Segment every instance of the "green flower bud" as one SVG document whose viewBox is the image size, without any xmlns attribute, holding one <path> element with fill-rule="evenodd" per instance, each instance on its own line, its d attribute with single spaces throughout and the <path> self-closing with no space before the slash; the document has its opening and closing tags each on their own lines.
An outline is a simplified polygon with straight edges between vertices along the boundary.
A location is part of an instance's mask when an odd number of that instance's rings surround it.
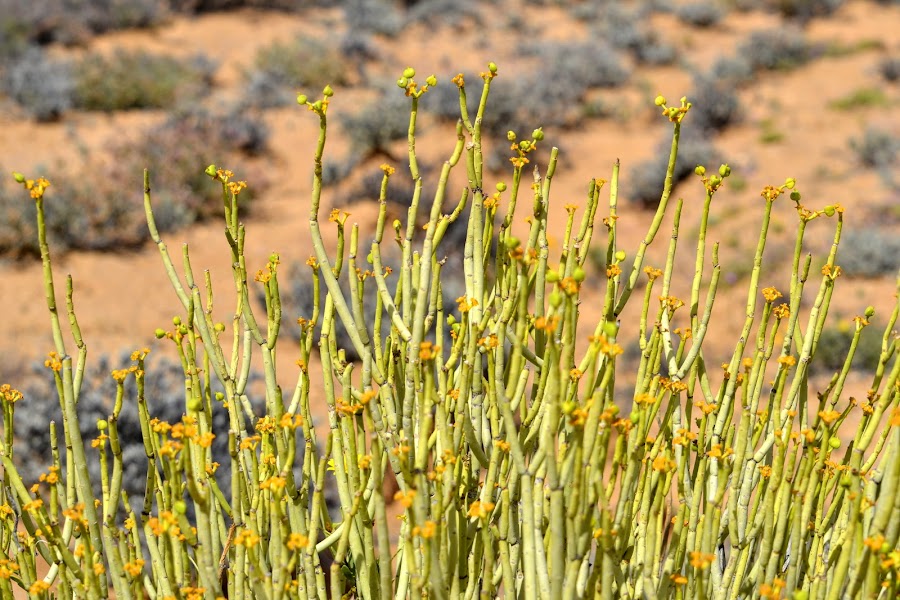
<svg viewBox="0 0 900 600">
<path fill-rule="evenodd" d="M 407 67 L 403 72 L 403 77 L 407 79 L 411 79 L 415 76 L 416 72 L 414 68 L 410 67 Z"/>
<path fill-rule="evenodd" d="M 698 165 L 695 169 L 694 171 L 696 175 L 701 176 L 701 177 L 705 175 L 706 170 L 704 166 L 702 165 Z"/>
<path fill-rule="evenodd" d="M 796 183 L 794 178 L 787 178 L 784 185 L 787 189 L 792 189 L 795 187 L 795 183 Z"/>
<path fill-rule="evenodd" d="M 620 411 L 619 405 L 611 404 L 606 409 L 609 413 L 613 415 L 617 415 Z"/>
<path fill-rule="evenodd" d="M 841 444 L 841 439 L 836 436 L 832 436 L 829 440 L 829 445 L 831 449 L 836 449 L 840 448 Z"/>
<path fill-rule="evenodd" d="M 510 129 L 507 133 L 507 140 L 513 143 L 516 139 L 516 134 L 511 130 Z"/>
<path fill-rule="evenodd" d="M 527 140 L 521 140 L 518 145 L 521 150 L 527 152 L 531 147 L 531 142 Z"/>
<path fill-rule="evenodd" d="M 277 263 L 280 261 L 280 257 L 277 253 L 273 253 L 269 255 L 268 260 L 271 263 Z"/>
<path fill-rule="evenodd" d="M 619 323 L 612 321 L 606 321 L 603 326 L 603 333 L 608 337 L 614 337 L 617 335 L 619 328 Z"/>
<path fill-rule="evenodd" d="M 216 165 L 212 164 L 211 164 L 205 169 L 204 173 L 213 178 L 217 177 L 217 169 Z"/>
<path fill-rule="evenodd" d="M 224 393 L 220 392 L 216 392 L 215 395 L 215 399 L 220 402 L 224 400 Z"/>
<path fill-rule="evenodd" d="M 496 187 L 497 191 L 502 192 L 506 191 L 507 187 L 507 185 L 503 182 L 497 182 Z"/>
<path fill-rule="evenodd" d="M 792 595 L 792 600 L 808 600 L 809 595 L 807 591 L 803 590 L 796 590 Z"/>
<path fill-rule="evenodd" d="M 562 403 L 561 408 L 564 415 L 570 415 L 577 408 L 577 404 L 573 401 L 567 401 Z"/>
<path fill-rule="evenodd" d="M 833 205 L 829 205 L 824 207 L 824 212 L 828 217 L 832 217 L 835 213 L 835 209 Z"/>
<path fill-rule="evenodd" d="M 661 95 L 658 95 L 655 99 L 654 101 L 655 105 L 661 107 L 665 105 L 667 101 L 665 97 Z"/>
<path fill-rule="evenodd" d="M 307 96 L 303 94 L 299 94 L 296 99 L 297 103 L 300 105 L 305 105 L 307 102 Z"/>
<path fill-rule="evenodd" d="M 550 305 L 554 308 L 558 308 L 561 304 L 563 300 L 563 296 L 557 291 L 559 290 L 554 290 L 549 297 L 549 301 Z"/>
<path fill-rule="evenodd" d="M 457 323 L 455 316 L 451 314 L 452 315 L 448 315 L 447 319 L 447 324 L 451 326 Z"/>
<path fill-rule="evenodd" d="M 172 318 L 173 325 L 177 326 L 181 325 L 181 321 L 182 322 L 179 316 L 176 316 Z"/>
<path fill-rule="evenodd" d="M 716 175 L 712 175 L 709 179 L 709 183 L 711 187 L 716 187 L 721 184 L 721 180 L 722 181 L 720 177 Z"/>
<path fill-rule="evenodd" d="M 730 166 L 726 164 L 722 164 L 719 168 L 719 173 L 722 178 L 728 177 L 731 173 L 731 170 Z"/>
<path fill-rule="evenodd" d="M 188 334 L 188 329 L 186 325 L 183 324 L 178 327 L 178 333 L 182 335 L 183 336 Z"/>
<path fill-rule="evenodd" d="M 850 474 L 846 473 L 840 478 L 839 484 L 843 487 L 847 488 L 851 486 L 852 482 L 852 480 Z"/>
<path fill-rule="evenodd" d="M 640 422 L 641 418 L 641 414 L 638 412 L 632 412 L 629 418 L 629 419 L 632 423 L 637 424 Z"/>
<path fill-rule="evenodd" d="M 399 232 L 402 226 L 402 224 L 400 220 L 399 219 L 395 219 L 392 224 L 395 231 Z"/>
<path fill-rule="evenodd" d="M 214 324 L 214 330 L 219 333 L 221 333 L 225 331 L 225 326 L 222 322 L 218 322 Z"/>
<path fill-rule="evenodd" d="M 550 269 L 546 273 L 545 278 L 547 282 L 552 283 L 558 282 L 560 278 L 559 273 L 555 270 Z"/>
<path fill-rule="evenodd" d="M 315 112 L 321 112 L 323 107 L 323 104 L 321 100 L 318 100 L 312 104 L 312 107 Z"/>
<path fill-rule="evenodd" d="M 864 314 L 866 318 L 871 318 L 875 313 L 875 308 L 872 306 L 868 306 L 865 310 Z"/>
<path fill-rule="evenodd" d="M 166 331 L 160 328 L 157 328 L 154 333 L 154 334 L 157 339 L 161 339 L 166 336 Z"/>
<path fill-rule="evenodd" d="M 626 259 L 626 255 L 625 251 L 621 250 L 620 250 L 615 253 L 614 257 L 616 261 L 621 262 L 625 260 Z"/>
<path fill-rule="evenodd" d="M 573 278 L 578 282 L 582 282 L 585 280 L 586 274 L 583 268 L 579 266 L 575 268 L 573 274 Z"/>
<path fill-rule="evenodd" d="M 797 202 L 801 199 L 801 194 L 797 191 L 795 190 L 791 192 L 790 197 L 792 201 Z"/>
<path fill-rule="evenodd" d="M 330 97 L 334 95 L 334 93 L 333 89 L 330 85 L 326 85 L 326 86 L 323 91 L 323 95 L 326 97 Z"/>
<path fill-rule="evenodd" d="M 430 75 L 430 76 L 426 78 L 426 84 L 431 87 L 433 87 L 437 85 L 437 79 L 434 75 Z"/>
<path fill-rule="evenodd" d="M 108 422 L 104 419 L 99 419 L 97 422 L 97 428 L 99 431 L 103 431 L 107 429 L 108 427 Z"/>
<path fill-rule="evenodd" d="M 13 172 L 12 174 L 15 181 L 20 184 L 25 182 L 25 178 L 23 174 L 19 172 Z"/>
<path fill-rule="evenodd" d="M 489 62 L 488 67 L 489 71 L 493 74 L 496 74 L 498 70 L 498 66 L 493 62 Z"/>
<path fill-rule="evenodd" d="M 176 513 L 182 515 L 186 514 L 187 507 L 185 501 L 180 500 L 173 503 L 173 508 Z"/>
<path fill-rule="evenodd" d="M 532 138 L 536 141 L 540 141 L 544 139 L 544 133 L 541 128 L 536 128 L 532 133 Z"/>
<path fill-rule="evenodd" d="M 374 260 L 374 258 L 371 252 L 370 251 L 367 255 L 366 260 L 368 264 L 373 264 Z"/>
<path fill-rule="evenodd" d="M 196 412 L 202 410 L 202 399 L 198 397 L 192 396 L 187 402 L 187 407 L 189 411 Z"/>
<path fill-rule="evenodd" d="M 516 248 L 520 246 L 521 242 L 518 237 L 510 236 L 504 239 L 504 243 L 507 249 L 511 250 Z"/>
</svg>

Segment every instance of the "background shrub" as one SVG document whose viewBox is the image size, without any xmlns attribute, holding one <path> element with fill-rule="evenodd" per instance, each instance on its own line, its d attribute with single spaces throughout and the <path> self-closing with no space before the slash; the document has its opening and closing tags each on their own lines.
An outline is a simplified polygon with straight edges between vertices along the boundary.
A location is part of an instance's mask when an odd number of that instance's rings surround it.
<svg viewBox="0 0 900 600">
<path fill-rule="evenodd" d="M 627 179 L 623 178 L 623 183 L 619 188 L 624 191 L 625 196 L 645 209 L 655 210 L 659 203 L 668 164 L 669 146 L 668 140 L 658 144 L 654 157 L 642 163 L 631 170 Z M 695 135 L 686 135 L 682 132 L 673 178 L 673 185 L 682 181 L 692 174 L 697 165 L 708 165 L 720 162 L 717 153 L 711 144 L 702 137 Z"/>
<path fill-rule="evenodd" d="M 739 47 L 738 53 L 746 58 L 754 71 L 781 70 L 788 70 L 801 66 L 813 58 L 814 54 L 813 48 L 808 44 L 801 30 L 793 27 L 786 26 L 752 32 L 748 37 Z"/>
<path fill-rule="evenodd" d="M 38 121 L 50 121 L 58 119 L 62 113 L 72 107 L 75 84 L 69 63 L 62 61 L 50 59 L 43 50 L 37 47 L 30 47 L 5 69 L 2 78 L 3 91 L 20 105 Z"/>
<path fill-rule="evenodd" d="M 710 2 L 693 2 L 677 7 L 676 14 L 682 22 L 697 27 L 706 28 L 715 26 L 724 18 L 725 14 L 724 10 L 718 5 Z"/>
<path fill-rule="evenodd" d="M 267 131 L 263 123 L 248 114 L 213 114 L 200 108 L 172 115 L 160 125 L 147 130 L 136 140 L 123 140 L 109 144 L 105 152 L 116 159 L 108 162 L 98 160 L 85 167 L 85 171 L 105 174 L 88 182 L 80 173 L 54 176 L 45 207 L 48 237 L 57 251 L 68 249 L 103 250 L 138 246 L 148 239 L 147 228 L 135 194 L 143 167 L 150 168 L 154 191 L 157 223 L 161 230 L 170 231 L 221 213 L 221 191 L 197 165 L 228 161 L 239 178 L 248 180 L 249 186 L 241 195 L 241 201 L 248 202 L 265 187 L 266 181 L 261 172 L 250 168 L 240 157 L 264 151 Z M 7 187 L 0 187 L 0 255 L 16 258 L 39 255 L 34 228 L 34 202 L 28 202 Z"/>
<path fill-rule="evenodd" d="M 857 230 L 846 231 L 842 236 L 840 250 L 838 255 L 839 263 L 847 275 L 853 277 L 877 277 L 887 275 L 896 275 L 900 266 L 900 238 L 895 233 L 884 229 L 869 227 L 865 231 Z"/>
<path fill-rule="evenodd" d="M 343 85 L 348 83 L 351 75 L 350 66 L 342 55 L 337 45 L 312 38 L 300 36 L 289 42 L 275 42 L 260 49 L 255 57 L 252 69 L 246 73 L 248 84 L 244 97 L 248 105 L 261 107 L 276 106 L 291 103 L 300 89 L 307 91 L 316 91 L 328 84 Z"/>
<path fill-rule="evenodd" d="M 817 350 L 810 363 L 810 370 L 815 373 L 833 373 L 842 369 L 851 344 L 853 333 L 851 329 L 846 326 L 833 326 L 824 328 L 819 339 Z M 882 339 L 875 326 L 874 330 L 867 329 L 862 332 L 851 366 L 851 370 L 867 370 L 874 371 L 881 353 L 881 347 Z"/>
<path fill-rule="evenodd" d="M 215 68 L 211 61 L 201 56 L 191 61 L 183 61 L 170 56 L 152 54 L 143 51 L 131 52 L 124 51 L 108 56 L 92 53 L 74 66 L 75 93 L 75 105 L 80 109 L 109 111 L 150 108 L 170 108 L 178 102 L 198 98 L 207 93 L 212 83 Z"/>
<path fill-rule="evenodd" d="M 692 106 L 690 117 L 693 126 L 698 128 L 703 132 L 713 132 L 720 131 L 738 120 L 741 113 L 740 101 L 732 83 L 726 80 L 719 79 L 709 76 L 701 75 L 694 78 L 694 88 L 688 96 L 691 100 Z"/>
<path fill-rule="evenodd" d="M 881 76 L 887 81 L 893 83 L 900 80 L 900 57 L 886 57 L 878 63 L 878 70 Z"/>
<path fill-rule="evenodd" d="M 409 108 L 411 100 L 395 90 L 382 89 L 378 98 L 368 103 L 357 113 L 344 120 L 343 128 L 351 143 L 351 154 L 356 157 L 366 158 L 379 154 L 392 158 L 390 146 L 393 141 L 407 138 L 409 126 Z M 423 105 L 429 100 L 430 91 L 422 100 Z"/>
<path fill-rule="evenodd" d="M 866 167 L 881 169 L 888 168 L 895 163 L 900 147 L 900 139 L 885 129 L 871 126 L 866 128 L 861 138 L 852 138 L 849 145 L 855 152 L 859 161 Z"/>
</svg>

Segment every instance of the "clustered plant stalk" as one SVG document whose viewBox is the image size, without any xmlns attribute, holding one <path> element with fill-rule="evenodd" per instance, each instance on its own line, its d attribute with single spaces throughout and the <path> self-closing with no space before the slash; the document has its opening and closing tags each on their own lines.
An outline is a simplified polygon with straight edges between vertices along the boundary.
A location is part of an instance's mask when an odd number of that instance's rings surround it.
<svg viewBox="0 0 900 600">
<path fill-rule="evenodd" d="M 475 115 L 468 113 L 464 77 L 457 75 L 461 113 L 455 146 L 443 166 L 433 199 L 423 198 L 416 148 L 417 108 L 436 80 L 419 85 L 410 67 L 397 82 L 410 101 L 408 172 L 415 185 L 406 220 L 388 224 L 386 194 L 395 170 L 384 165 L 379 216 L 371 246 L 361 245 L 359 227 L 335 210 L 327 221 L 338 230 L 336 251 L 322 241 L 320 205 L 330 86 L 319 100 L 297 99 L 320 118 L 309 218 L 314 254 L 308 262 L 315 291 L 325 285 L 325 300 L 300 319 L 299 381 L 289 394 L 278 387 L 275 356 L 283 316 L 276 253 L 254 277 L 244 255 L 246 231 L 238 216 L 239 180 L 212 165 L 206 171 L 221 187 L 235 293 L 231 328 L 214 320 L 210 275 L 197 281 L 186 245 L 179 270 L 154 222 L 148 174 L 144 173 L 144 202 L 149 229 L 181 305 L 172 330 L 156 333 L 175 344 L 185 373 L 184 415 L 180 423 L 159 422 L 143 386 L 146 349 L 134 353 L 132 367 L 113 372 L 119 392 L 91 447 L 79 434 L 78 400 L 87 351 L 75 315 L 72 277 L 67 279 L 65 308 L 58 306 L 42 210 L 47 182 L 16 176 L 36 202 L 40 246 L 55 347 L 49 358 L 63 412 L 62 434 L 50 423 L 54 462 L 40 482 L 22 482 L 13 461 L 13 412 L 22 394 L 3 386 L 0 594 L 8 598 L 16 585 L 35 598 L 290 598 L 756 598 L 895 598 L 900 588 L 900 421 L 896 324 L 900 303 L 889 317 L 868 397 L 860 402 L 842 395 L 857 343 L 874 310 L 859 316 L 844 367 L 816 397 L 810 397 L 809 369 L 841 268 L 835 264 L 843 223 L 843 207 L 805 208 L 792 180 L 762 190 L 762 221 L 748 287 L 744 327 L 727 364 L 708 365 L 703 351 L 720 277 L 717 245 L 707 248 L 708 213 L 714 197 L 731 173 L 725 164 L 714 175 L 697 168 L 705 193 L 689 300 L 670 294 L 683 202 L 669 200 L 682 123 L 692 105 L 655 99 L 674 131 L 658 212 L 628 266 L 617 237 L 619 164 L 608 181 L 591 180 L 582 209 L 569 205 L 560 254 L 550 257 L 548 220 L 558 149 L 551 149 L 545 173 L 527 168 L 544 135 L 540 128 L 523 140 L 510 131 L 512 180 L 487 192 L 481 125 L 497 66 L 489 64 Z M 771 213 L 786 194 L 799 215 L 788 297 L 760 284 Z M 116 422 L 124 402 L 137 402 L 149 468 L 142 511 L 136 515 L 122 489 L 123 463 Z M 441 302 L 442 236 L 469 206 L 464 259 L 465 294 L 451 315 Z M 606 234 L 606 277 L 601 320 L 587 326 L 579 320 L 587 259 L 599 211 Z M 629 302 L 640 306 L 638 372 L 620 373 L 619 319 Z M 820 274 L 812 271 L 803 236 L 812 221 L 834 221 L 834 241 Z M 231 497 L 219 490 L 209 447 L 215 435 L 229 436 Z M 674 207 L 674 222 L 664 269 L 645 265 L 645 253 Z M 260 361 L 265 378 L 265 417 L 254 416 L 247 386 L 252 361 Z M 329 435 L 320 441 L 313 426 L 311 379 L 323 384 Z M 338 321 L 347 329 L 359 362 L 348 362 L 334 340 Z M 464 168 L 468 183 L 446 213 L 451 170 Z M 332 521 L 322 495 L 329 484 L 337 487 L 341 516 Z M 381 263 L 385 244 L 399 246 L 402 266 L 393 273 Z M 214 404 L 228 409 L 229 431 L 211 431 Z M 265 286 L 265 318 L 258 317 L 250 298 L 252 285 Z M 512 236 L 517 207 L 528 212 L 528 237 Z M 362 299 L 366 285 L 378 288 L 378 310 L 366 315 Z M 633 389 L 630 409 L 614 403 L 617 382 Z M 100 461 L 99 497 L 88 475 L 87 461 Z M 391 500 L 404 509 L 398 528 L 387 517 Z M 137 379 L 137 398 L 125 398 L 123 383 L 131 375 Z M 389 476 L 400 486 L 393 499 L 381 492 Z M 804 290 L 815 296 L 804 319 L 801 303 Z M 316 345 L 322 372 L 310 371 Z M 349 298 L 341 294 L 340 278 L 349 281 Z"/>
</svg>

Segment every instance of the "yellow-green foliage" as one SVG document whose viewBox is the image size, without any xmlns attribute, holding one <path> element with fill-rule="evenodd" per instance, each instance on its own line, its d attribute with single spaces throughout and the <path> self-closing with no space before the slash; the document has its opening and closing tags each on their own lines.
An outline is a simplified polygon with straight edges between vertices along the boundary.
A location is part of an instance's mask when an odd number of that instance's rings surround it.
<svg viewBox="0 0 900 600">
<path fill-rule="evenodd" d="M 818 397 L 810 397 L 808 371 L 841 270 L 835 261 L 844 221 L 841 205 L 806 208 L 792 179 L 762 190 L 760 228 L 741 334 L 727 363 L 707 365 L 703 348 L 720 279 L 717 245 L 706 246 L 709 206 L 732 170 L 695 168 L 705 197 L 697 239 L 678 238 L 682 203 L 669 200 L 682 123 L 690 122 L 690 103 L 655 100 L 674 128 L 668 169 L 655 218 L 638 248 L 621 248 L 617 238 L 618 163 L 609 181 L 591 180 L 581 206 L 568 205 L 561 254 L 550 257 L 547 225 L 558 150 L 550 149 L 547 170 L 532 176 L 529 161 L 545 145 L 540 127 L 524 137 L 510 131 L 510 183 L 486 180 L 481 124 L 497 66 L 484 71 L 477 114 L 467 112 L 465 81 L 457 75 L 461 112 L 455 148 L 442 167 L 434 198 L 423 198 L 415 145 L 417 112 L 436 80 L 419 81 L 410 67 L 397 82 L 409 103 L 409 174 L 385 166 L 374 242 L 365 248 L 342 212 L 320 219 L 321 174 L 332 88 L 317 99 L 297 98 L 320 122 L 308 225 L 315 250 L 309 277 L 328 294 L 301 322 L 301 373 L 294 389 L 285 393 L 276 383 L 275 354 L 282 318 L 276 253 L 254 278 L 243 254 L 246 232 L 237 215 L 242 182 L 213 164 L 205 172 L 221 185 L 226 229 L 222 251 L 230 254 L 237 296 L 230 326 L 212 321 L 210 280 L 196 281 L 187 247 L 181 260 L 173 260 L 155 225 L 148 175 L 144 174 L 146 220 L 181 305 L 173 329 L 156 335 L 176 346 L 185 369 L 185 414 L 180 424 L 157 422 L 142 386 L 145 351 L 135 352 L 133 368 L 112 373 L 119 385 L 114 408 L 90 446 L 79 434 L 77 401 L 87 351 L 76 321 L 72 279 L 67 280 L 65 309 L 58 303 L 43 219 L 47 180 L 16 177 L 34 198 L 55 349 L 47 363 L 55 375 L 64 417 L 63 432 L 49 431 L 71 450 L 34 487 L 20 479 L 11 458 L 14 408 L 29 400 L 3 387 L 0 592 L 7 598 L 16 586 L 43 598 L 49 586 L 61 597 L 174 598 L 584 598 L 867 598 L 899 591 L 900 489 L 896 306 L 888 321 L 868 398 L 857 402 L 842 393 L 857 343 L 874 310 L 860 316 L 842 369 Z M 150 466 L 142 514 L 135 514 L 121 491 L 123 465 L 116 420 L 124 402 L 137 402 Z M 762 287 L 763 257 L 773 206 L 792 202 L 799 216 L 789 290 Z M 445 314 L 441 294 L 441 237 L 468 205 L 470 212 L 464 256 L 465 292 L 453 314 Z M 600 322 L 584 324 L 579 307 L 595 224 L 605 238 L 606 277 Z M 624 373 L 618 319 L 630 302 L 640 316 L 638 369 Z M 411 177 L 415 185 L 406 222 L 387 222 L 385 197 L 394 177 Z M 213 435 L 230 437 L 232 482 L 230 498 L 219 491 L 208 449 Z M 834 228 L 834 242 L 821 273 L 811 271 L 803 235 L 811 225 Z M 687 242 L 696 255 L 689 299 L 671 294 L 674 254 Z M 253 416 L 247 384 L 251 357 L 264 367 L 266 417 Z M 667 212 L 675 212 L 665 268 L 644 264 Z M 323 441 L 312 428 L 310 381 L 323 385 L 330 433 Z M 338 320 L 347 330 L 359 363 L 347 363 L 333 336 Z M 382 484 L 393 474 L 402 520 L 389 519 Z M 392 273 L 382 264 L 382 244 L 399 244 L 402 265 Z M 211 406 L 224 404 L 231 419 L 229 431 L 211 431 Z M 333 522 L 322 501 L 325 486 L 337 487 L 340 516 Z M 265 287 L 266 314 L 257 314 L 250 301 L 251 278 Z M 100 496 L 95 501 L 86 461 L 101 461 Z M 376 314 L 364 314 L 364 286 L 378 288 Z M 630 408 L 614 403 L 616 383 L 633 391 Z M 517 240 L 509 226 L 529 214 L 528 234 Z M 337 228 L 337 249 L 324 245 L 321 226 Z M 468 186 L 451 190 L 449 175 L 464 169 Z M 137 398 L 125 397 L 122 381 L 137 377 Z M 309 367 L 316 344 L 322 370 Z M 813 298 L 810 310 L 800 310 L 803 292 Z M 340 278 L 349 281 L 350 298 L 341 294 Z M 421 211 L 429 214 L 425 229 L 416 224 Z M 232 336 L 226 348 L 219 336 L 230 327 Z M 225 392 L 211 392 L 213 378 Z"/>
</svg>

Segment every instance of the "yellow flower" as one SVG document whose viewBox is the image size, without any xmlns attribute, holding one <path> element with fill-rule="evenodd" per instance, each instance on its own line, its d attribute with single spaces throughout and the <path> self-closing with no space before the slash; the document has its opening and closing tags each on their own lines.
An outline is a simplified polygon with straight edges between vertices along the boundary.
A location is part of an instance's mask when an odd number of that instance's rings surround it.
<svg viewBox="0 0 900 600">
<path fill-rule="evenodd" d="M 818 411 L 818 416 L 827 424 L 825 425 L 830 425 L 840 417 L 840 413 L 835 410 L 831 409 L 824 411 Z"/>
<path fill-rule="evenodd" d="M 50 589 L 50 584 L 42 580 L 36 580 L 29 588 L 29 594 L 38 595 Z"/>
<path fill-rule="evenodd" d="M 304 548 L 308 545 L 309 539 L 307 536 L 300 533 L 291 533 L 288 538 L 286 546 L 287 545 L 288 549 L 293 550 L 299 550 Z"/>
<path fill-rule="evenodd" d="M 19 400 L 23 399 L 23 394 L 17 390 L 12 388 L 9 384 L 0 385 L 0 399 L 10 404 L 13 404 Z"/>
<path fill-rule="evenodd" d="M 488 517 L 490 513 L 494 508 L 495 504 L 491 502 L 474 501 L 471 504 L 467 513 L 469 517 L 484 519 Z"/>
<path fill-rule="evenodd" d="M 249 529 L 242 529 L 235 539 L 235 544 L 243 546 L 248 549 L 252 548 L 258 544 L 261 538 L 256 533 Z"/>
<path fill-rule="evenodd" d="M 412 504 L 414 498 L 416 494 L 416 490 L 411 489 L 405 492 L 401 491 L 396 492 L 393 499 L 399 501 L 404 508 L 409 508 Z"/>
<path fill-rule="evenodd" d="M 778 298 L 782 298 L 782 294 L 774 287 L 767 287 L 762 290 L 762 294 L 767 302 L 772 302 Z"/>
<path fill-rule="evenodd" d="M 690 553 L 690 565 L 701 570 L 708 568 L 715 559 L 715 555 L 713 554 L 702 553 L 698 551 L 694 551 Z"/>
</svg>

